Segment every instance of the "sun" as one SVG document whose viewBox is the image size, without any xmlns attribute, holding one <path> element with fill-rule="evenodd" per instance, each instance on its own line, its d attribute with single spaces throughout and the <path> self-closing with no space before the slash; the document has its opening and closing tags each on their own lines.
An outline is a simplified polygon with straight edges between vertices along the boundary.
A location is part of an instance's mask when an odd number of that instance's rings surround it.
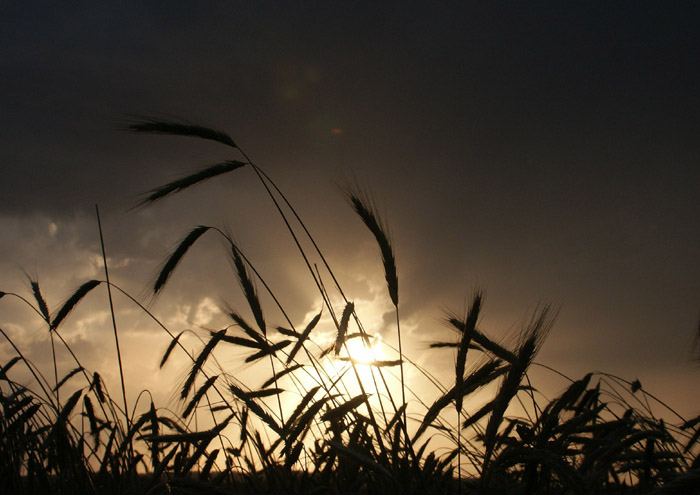
<svg viewBox="0 0 700 495">
<path fill-rule="evenodd" d="M 360 364 L 368 365 L 376 361 L 380 361 L 384 359 L 384 354 L 382 348 L 381 335 L 376 335 L 369 338 L 369 343 L 364 339 L 359 336 L 355 338 L 348 339 L 346 342 L 347 346 L 348 355 L 355 363 Z"/>
</svg>

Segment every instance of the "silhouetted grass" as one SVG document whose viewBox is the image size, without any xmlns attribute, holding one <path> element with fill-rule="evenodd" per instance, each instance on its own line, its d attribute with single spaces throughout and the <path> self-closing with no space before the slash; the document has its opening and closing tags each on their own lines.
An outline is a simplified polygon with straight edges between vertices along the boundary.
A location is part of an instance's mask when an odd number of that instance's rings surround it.
<svg viewBox="0 0 700 495">
<path fill-rule="evenodd" d="M 264 187 L 298 249 L 324 307 L 308 322 L 291 322 L 279 297 L 231 237 L 215 226 L 197 226 L 188 233 L 163 264 L 151 292 L 162 293 L 191 247 L 206 233 L 218 236 L 228 245 L 234 274 L 255 323 L 229 307 L 230 326 L 203 335 L 201 347 L 192 354 L 182 343 L 183 329 L 170 330 L 141 303 L 107 280 L 87 280 L 52 316 L 36 279 L 30 279 L 33 302 L 16 293 L 0 292 L 0 299 L 17 298 L 35 312 L 52 338 L 53 379 L 51 384 L 1 327 L 0 332 L 16 354 L 0 367 L 0 489 L 1 493 L 328 493 L 332 494 L 475 493 L 583 494 L 606 493 L 692 493 L 700 490 L 698 451 L 700 417 L 673 423 L 656 416 L 649 403 L 658 401 L 637 383 L 597 372 L 574 381 L 556 398 L 544 401 L 530 383 L 528 372 L 557 314 L 548 305 L 536 310 L 512 345 L 495 342 L 480 325 L 484 296 L 477 291 L 465 315 L 447 314 L 444 321 L 457 337 L 434 343 L 430 351 L 440 359 L 455 359 L 454 378 L 443 384 L 404 355 L 401 343 L 397 262 L 386 228 L 373 202 L 355 190 L 348 191 L 349 202 L 378 244 L 390 301 L 396 309 L 398 359 L 362 360 L 352 354 L 351 344 L 369 345 L 371 339 L 308 229 L 276 184 L 223 132 L 196 125 L 148 119 L 128 125 L 131 131 L 195 137 L 224 143 L 243 155 L 152 190 L 144 204 L 159 200 L 221 174 L 250 168 Z M 129 415 L 111 395 L 97 371 L 86 369 L 60 334 L 72 311 L 101 284 L 121 292 L 166 333 L 160 367 L 179 352 L 190 361 L 180 394 L 181 410 L 172 412 L 151 402 Z M 262 386 L 240 382 L 216 357 L 231 349 L 244 353 L 243 361 L 260 370 Z M 53 338 L 66 348 L 76 363 L 63 377 L 58 374 Z M 404 367 L 429 379 L 435 390 L 417 392 L 407 383 Z M 270 326 L 263 301 L 272 301 L 286 320 L 284 326 Z M 333 341 L 318 339 L 323 314 L 335 325 Z M 28 386 L 12 378 L 24 367 L 34 379 Z M 300 400 L 285 408 L 280 398 L 296 393 Z M 195 427 L 194 415 L 205 413 L 209 426 Z M 302 249 L 302 239 L 310 240 L 313 249 Z M 58 395 L 69 382 L 73 393 Z M 399 367 L 398 378 L 390 370 Z"/>
</svg>

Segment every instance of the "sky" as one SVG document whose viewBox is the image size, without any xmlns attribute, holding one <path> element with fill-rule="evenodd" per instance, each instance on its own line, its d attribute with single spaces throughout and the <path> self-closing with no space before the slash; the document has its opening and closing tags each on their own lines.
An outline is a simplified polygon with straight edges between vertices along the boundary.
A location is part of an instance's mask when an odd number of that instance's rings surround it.
<svg viewBox="0 0 700 495">
<path fill-rule="evenodd" d="M 687 415 L 700 412 L 686 391 L 700 382 L 691 348 L 700 316 L 700 161 L 700 33 L 700 6 L 694 2 L 334 2 L 231 2 L 4 2 L 0 14 L 0 167 L 0 290 L 31 297 L 28 277 L 37 278 L 52 311 L 84 281 L 103 277 L 95 204 L 99 206 L 112 281 L 147 305 L 173 332 L 223 328 L 222 304 L 245 310 L 225 248 L 213 235 L 196 244 L 157 301 L 147 291 L 163 259 L 192 227 L 203 223 L 227 230 L 275 290 L 299 327 L 320 310 L 320 300 L 286 229 L 252 172 L 245 168 L 145 208 L 133 209 L 147 190 L 213 163 L 241 156 L 219 145 L 183 138 L 135 135 L 124 131 L 124 123 L 140 116 L 191 121 L 225 130 L 286 194 L 315 237 L 368 328 L 396 343 L 379 255 L 373 239 L 345 201 L 338 184 L 355 181 L 370 190 L 390 229 L 397 258 L 402 324 L 408 352 L 422 364 L 448 376 L 453 357 L 426 348 L 431 341 L 454 338 L 442 321 L 446 311 L 462 311 L 475 289 L 485 290 L 481 329 L 498 340 L 506 340 L 544 303 L 559 308 L 557 320 L 537 359 L 573 378 L 596 369 L 634 380 Z M 145 386 L 169 398 L 185 372 L 174 367 L 156 370 L 169 338 L 125 298 L 115 294 L 116 313 L 132 395 Z M 65 337 L 90 366 L 114 370 L 114 346 L 105 289 L 91 293 L 63 326 Z M 0 326 L 42 367 L 51 362 L 46 327 L 16 299 L 0 299 Z M 8 345 L 0 342 L 2 360 L 13 355 Z M 74 366 L 65 355 L 60 363 L 66 372 Z M 271 323 L 284 324 L 282 317 L 270 311 Z"/>
</svg>

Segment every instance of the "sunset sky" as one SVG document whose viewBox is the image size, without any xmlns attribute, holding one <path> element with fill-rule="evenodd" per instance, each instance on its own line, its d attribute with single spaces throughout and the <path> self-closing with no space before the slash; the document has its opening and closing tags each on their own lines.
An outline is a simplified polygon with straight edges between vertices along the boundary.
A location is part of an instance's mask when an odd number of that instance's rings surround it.
<svg viewBox="0 0 700 495">
<path fill-rule="evenodd" d="M 288 234 L 251 170 L 241 169 L 144 209 L 133 209 L 145 191 L 198 169 L 239 155 L 213 142 L 123 133 L 124 123 L 137 116 L 181 119 L 224 129 L 287 195 L 316 238 L 366 325 L 390 344 L 395 338 L 379 255 L 373 239 L 344 200 L 337 185 L 354 180 L 371 190 L 390 228 L 397 258 L 402 318 L 409 352 L 428 368 L 446 371 L 453 365 L 449 351 L 426 351 L 429 341 L 453 338 L 441 320 L 446 310 L 461 311 L 476 287 L 486 291 L 481 329 L 500 340 L 512 335 L 537 307 L 550 302 L 561 310 L 537 360 L 576 379 L 589 370 L 605 370 L 641 384 L 688 415 L 699 412 L 700 405 L 687 390 L 700 384 L 700 369 L 690 360 L 700 309 L 700 5 L 695 2 L 196 2 L 131 2 L 5 2 L 0 11 L 0 166 L 0 290 L 31 296 L 26 274 L 37 278 L 52 310 L 86 280 L 103 277 L 94 204 L 99 204 L 112 281 L 145 303 L 175 333 L 186 328 L 223 328 L 222 302 L 245 309 L 223 245 L 212 235 L 194 247 L 158 301 L 149 301 L 146 291 L 163 259 L 188 230 L 201 223 L 226 228 L 279 295 L 301 328 L 321 308 L 318 297 Z M 168 398 L 186 370 L 156 368 L 169 339 L 126 299 L 114 296 L 132 393 L 149 386 Z M 67 320 L 62 332 L 91 367 L 109 367 L 115 357 L 105 289 L 100 287 Z M 0 299 L 0 324 L 49 375 L 48 333 L 40 320 L 15 299 Z M 11 348 L 1 342 L 2 362 L 12 356 Z M 270 310 L 271 325 L 285 323 Z M 64 357 L 64 373 L 74 366 Z"/>
</svg>

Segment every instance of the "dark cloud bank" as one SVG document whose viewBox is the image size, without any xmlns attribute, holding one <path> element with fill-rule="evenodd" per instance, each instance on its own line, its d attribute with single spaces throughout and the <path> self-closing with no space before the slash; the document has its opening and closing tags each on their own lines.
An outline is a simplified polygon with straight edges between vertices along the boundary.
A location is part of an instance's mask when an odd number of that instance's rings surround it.
<svg viewBox="0 0 700 495">
<path fill-rule="evenodd" d="M 700 303 L 700 203 L 696 197 L 700 180 L 698 7 L 692 3 L 588 3 L 574 8 L 557 2 L 420 4 L 324 3 L 303 6 L 214 2 L 193 7 L 136 2 L 117 5 L 14 4 L 3 7 L 0 93 L 2 97 L 0 209 L 2 290 L 26 290 L 21 267 L 43 279 L 57 302 L 87 277 L 99 276 L 94 204 L 99 202 L 116 275 L 132 292 L 140 293 L 168 249 L 193 225 L 207 223 L 228 227 L 256 261 L 271 272 L 299 318 L 314 310 L 309 288 L 294 288 L 304 275 L 280 223 L 251 173 L 244 170 L 146 210 L 130 210 L 145 190 L 228 156 L 226 150 L 193 141 L 129 135 L 119 129 L 132 114 L 191 119 L 223 128 L 280 184 L 306 219 L 347 283 L 365 297 L 373 284 L 356 273 L 380 274 L 377 254 L 369 236 L 343 202 L 334 183 L 353 176 L 372 188 L 390 223 L 397 249 L 403 308 L 418 347 L 442 334 L 441 309 L 462 307 L 465 295 L 478 285 L 487 289 L 485 326 L 502 336 L 540 302 L 561 304 L 560 316 L 540 359 L 573 376 L 592 369 L 607 369 L 678 398 L 685 383 L 699 379 L 688 360 Z M 213 239 L 198 249 L 167 297 L 157 303 L 165 313 L 190 300 L 190 312 L 207 296 L 217 303 L 235 291 L 223 250 Z M 39 332 L 18 310 L 3 308 L 2 324 Z"/>
</svg>

